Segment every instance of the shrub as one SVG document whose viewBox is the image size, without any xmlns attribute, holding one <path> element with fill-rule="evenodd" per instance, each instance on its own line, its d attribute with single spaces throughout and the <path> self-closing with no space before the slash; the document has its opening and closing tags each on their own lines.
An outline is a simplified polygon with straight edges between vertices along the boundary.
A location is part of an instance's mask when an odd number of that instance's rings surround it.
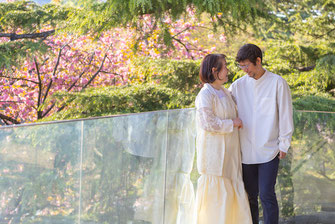
<svg viewBox="0 0 335 224">
<path fill-rule="evenodd" d="M 296 98 L 293 102 L 294 108 L 297 110 L 304 110 L 323 111 L 328 111 L 335 112 L 335 100 L 329 97 L 321 96 L 303 96 Z"/>
<path fill-rule="evenodd" d="M 317 61 L 316 67 L 314 73 L 318 82 L 317 84 L 325 91 L 330 91 L 335 90 L 335 55 L 326 55 Z"/>
<path fill-rule="evenodd" d="M 81 118 L 102 116 L 127 113 L 135 113 L 148 111 L 174 109 L 188 107 L 192 107 L 196 95 L 191 93 L 186 94 L 174 89 L 158 85 L 144 84 L 139 85 L 116 87 L 107 87 L 86 89 L 86 91 L 77 93 L 66 93 L 62 92 L 54 95 L 54 98 L 59 106 L 65 103 L 67 105 L 65 109 L 43 120 L 57 120 Z"/>
<path fill-rule="evenodd" d="M 154 83 L 159 84 L 165 86 L 169 88 L 176 89 L 183 92 L 189 92 L 198 91 L 200 83 L 199 76 L 200 60 L 182 60 L 160 59 L 153 59 L 145 57 L 141 57 L 136 59 L 131 66 L 132 75 L 130 79 L 135 83 Z"/>
</svg>

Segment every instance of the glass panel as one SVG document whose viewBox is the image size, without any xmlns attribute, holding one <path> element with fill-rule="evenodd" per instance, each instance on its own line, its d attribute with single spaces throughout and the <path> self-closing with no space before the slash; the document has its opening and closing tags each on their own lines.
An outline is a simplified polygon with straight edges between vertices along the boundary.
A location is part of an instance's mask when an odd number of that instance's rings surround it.
<svg viewBox="0 0 335 224">
<path fill-rule="evenodd" d="M 82 214 L 81 219 L 83 223 L 123 223 L 127 224 L 146 223 L 155 223 L 159 224 L 163 223 L 165 176 L 166 157 L 167 117 L 167 112 L 152 112 L 126 116 L 95 120 L 89 120 L 84 122 L 84 143 L 82 183 Z"/>
<path fill-rule="evenodd" d="M 195 122 L 195 109 L 185 109 L 183 110 L 179 110 L 169 111 L 168 120 L 168 133 L 167 156 L 166 188 L 165 205 L 165 215 L 164 224 L 179 224 L 194 223 L 195 195 L 194 188 L 190 176 L 192 170 L 195 153 L 195 139 L 196 135 Z"/>
<path fill-rule="evenodd" d="M 79 123 L 72 123 L 31 126 L 6 129 L 0 129 L 0 223 L 74 223 L 78 217 L 79 181 L 79 171 L 80 127 Z"/>
<path fill-rule="evenodd" d="M 281 161 L 281 166 L 278 178 L 277 190 L 280 200 L 282 219 L 286 221 L 294 221 L 294 223 L 334 223 L 335 217 L 335 123 L 335 113 L 320 113 L 296 112 L 294 115 L 295 129 L 292 141 L 292 145 L 287 158 Z"/>
<path fill-rule="evenodd" d="M 83 223 L 170 224 L 192 223 L 194 218 L 194 188 L 198 175 L 195 164 L 195 109 L 190 109 L 155 112 L 100 119 L 9 128 L 0 128 L 0 223 Z M 295 129 L 291 148 L 286 159 L 282 160 L 276 187 L 280 208 L 281 223 L 334 223 L 335 217 L 335 113 L 310 113 L 294 112 Z"/>
</svg>

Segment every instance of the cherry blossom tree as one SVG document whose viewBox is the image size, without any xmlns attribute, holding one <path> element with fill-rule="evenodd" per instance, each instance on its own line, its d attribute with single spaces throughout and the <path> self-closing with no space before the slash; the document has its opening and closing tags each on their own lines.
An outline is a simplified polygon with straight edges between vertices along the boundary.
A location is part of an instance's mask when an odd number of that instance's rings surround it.
<svg viewBox="0 0 335 224">
<path fill-rule="evenodd" d="M 173 21 L 167 14 L 164 20 L 164 28 L 153 16 L 143 15 L 138 21 L 142 29 L 131 26 L 123 28 L 113 28 L 103 33 L 96 39 L 90 34 L 79 36 L 73 34 L 61 33 L 46 37 L 43 41 L 49 49 L 46 53 L 38 54 L 28 54 L 21 64 L 9 67 L 3 66 L 0 72 L 0 89 L 1 93 L 0 100 L 0 118 L 6 124 L 18 124 L 24 122 L 31 122 L 45 117 L 55 112 L 63 109 L 66 105 L 56 108 L 55 103 L 48 98 L 58 91 L 81 91 L 88 87 L 128 84 L 132 82 L 129 78 L 131 71 L 129 65 L 134 59 L 140 56 L 147 56 L 152 58 L 191 59 L 198 59 L 208 53 L 215 50 L 215 47 L 204 49 L 199 45 L 197 39 L 192 38 L 192 33 L 197 29 L 203 29 L 204 24 L 199 22 L 193 11 L 189 8 L 187 17 Z M 164 44 L 163 38 L 170 38 L 170 45 Z M 1 38 L 2 43 L 12 41 L 7 38 Z M 40 33 L 44 33 L 46 29 L 40 29 Z"/>
</svg>

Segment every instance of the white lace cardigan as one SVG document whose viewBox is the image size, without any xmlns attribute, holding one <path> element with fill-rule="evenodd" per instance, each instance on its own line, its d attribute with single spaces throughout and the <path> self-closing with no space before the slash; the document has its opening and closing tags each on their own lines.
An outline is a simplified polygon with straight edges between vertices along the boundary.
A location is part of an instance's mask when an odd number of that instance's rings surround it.
<svg viewBox="0 0 335 224">
<path fill-rule="evenodd" d="M 205 84 L 197 96 L 195 102 L 197 113 L 196 111 L 197 134 L 196 144 L 197 150 L 197 160 L 198 172 L 201 174 L 207 174 L 211 175 L 222 176 L 223 165 L 225 150 L 225 142 L 228 140 L 237 142 L 233 144 L 239 149 L 239 143 L 238 134 L 231 134 L 234 132 L 238 132 L 237 128 L 234 128 L 232 119 L 237 117 L 236 105 L 229 91 L 223 88 L 226 96 L 219 98 L 214 88 L 209 84 Z"/>
</svg>

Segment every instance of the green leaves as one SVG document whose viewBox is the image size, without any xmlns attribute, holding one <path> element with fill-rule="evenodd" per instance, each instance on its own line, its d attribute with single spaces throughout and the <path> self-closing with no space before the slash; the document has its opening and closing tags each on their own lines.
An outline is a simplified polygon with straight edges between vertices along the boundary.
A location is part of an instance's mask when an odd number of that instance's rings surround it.
<svg viewBox="0 0 335 224">
<path fill-rule="evenodd" d="M 200 61 L 188 60 L 182 60 L 160 59 L 151 59 L 147 57 L 141 57 L 133 62 L 133 74 L 132 79 L 138 79 L 143 76 L 144 82 L 151 83 L 158 83 L 169 88 L 176 89 L 183 92 L 194 92 L 200 85 L 199 77 Z"/>
<path fill-rule="evenodd" d="M 55 120 L 70 119 L 102 116 L 127 113 L 136 113 L 140 112 L 180 108 L 189 106 L 194 102 L 195 96 L 194 94 L 184 94 L 177 90 L 157 85 L 144 84 L 140 85 L 117 87 L 92 88 L 80 93 L 60 93 L 53 95 L 53 98 L 57 100 L 59 106 L 65 103 L 69 103 L 66 109 L 46 119 L 47 120 Z"/>
<path fill-rule="evenodd" d="M 7 67 L 20 63 L 22 58 L 26 58 L 27 55 L 37 55 L 41 53 L 45 53 L 47 48 L 45 43 L 43 41 L 46 37 L 54 34 L 53 30 L 64 26 L 64 22 L 68 17 L 69 14 L 74 8 L 64 7 L 58 5 L 48 4 L 40 6 L 33 2 L 29 1 L 14 1 L 16 2 L 4 3 L 0 3 L 0 37 L 6 37 L 7 39 L 3 38 L 0 42 L 0 67 L 4 65 Z M 27 34 L 29 36 L 20 37 L 25 40 L 17 40 L 10 35 L 23 35 Z M 38 35 L 46 31 L 51 31 L 40 38 L 35 36 Z"/>
<path fill-rule="evenodd" d="M 0 26 L 2 31 L 7 31 L 14 32 L 18 31 L 31 32 L 35 32 L 42 28 L 46 25 L 52 25 L 54 28 L 58 23 L 67 19 L 69 12 L 74 9 L 67 7 L 62 7 L 58 5 L 48 4 L 40 6 L 33 2 L 25 1 L 16 1 L 11 3 L 0 3 Z"/>
<path fill-rule="evenodd" d="M 329 97 L 321 96 L 301 96 L 294 100 L 294 108 L 297 110 L 303 110 L 322 111 L 330 111 L 335 112 L 335 100 Z"/>
<path fill-rule="evenodd" d="M 67 30 L 75 30 L 82 33 L 89 31 L 98 32 L 100 33 L 116 26 L 134 26 L 139 30 L 143 30 L 143 23 L 138 23 L 142 16 L 150 14 L 159 24 L 166 24 L 165 18 L 169 15 L 174 20 L 178 19 L 190 13 L 195 13 L 199 15 L 203 13 L 212 18 L 214 25 L 224 25 L 228 23 L 235 25 L 225 29 L 230 30 L 234 30 L 244 24 L 252 24 L 256 17 L 268 18 L 272 16 L 268 13 L 271 9 L 260 0 L 240 0 L 236 1 L 232 0 L 227 1 L 217 0 L 166 0 L 110 0 L 105 2 L 91 1 L 87 3 L 80 1 L 82 5 L 81 9 L 69 18 L 69 22 L 70 26 Z M 166 37 L 163 41 L 170 41 Z M 218 17 L 219 12 L 223 16 Z"/>
<path fill-rule="evenodd" d="M 318 80 L 323 88 L 327 91 L 333 91 L 334 94 L 335 88 L 335 55 L 327 55 L 318 60 L 316 67 L 315 74 L 316 75 L 318 76 Z"/>
<path fill-rule="evenodd" d="M 41 41 L 40 41 L 21 40 L 21 41 L 0 43 L 0 65 L 3 65 L 9 68 L 14 64 L 19 63 L 21 63 L 21 59 L 25 59 L 27 55 L 35 54 L 35 56 L 39 55 L 46 52 L 48 50 L 48 46 Z"/>
</svg>

